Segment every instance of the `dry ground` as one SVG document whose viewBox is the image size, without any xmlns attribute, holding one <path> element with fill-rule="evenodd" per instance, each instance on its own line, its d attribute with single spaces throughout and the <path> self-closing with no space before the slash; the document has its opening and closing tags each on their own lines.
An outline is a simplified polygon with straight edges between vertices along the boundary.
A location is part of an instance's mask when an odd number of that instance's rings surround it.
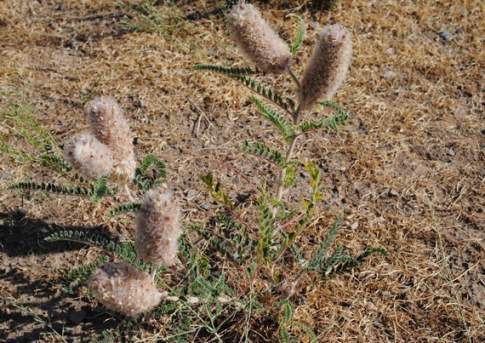
<svg viewBox="0 0 485 343">
<path fill-rule="evenodd" d="M 336 98 L 353 115 L 348 125 L 337 133 L 311 134 L 298 149 L 302 156 L 313 156 L 324 171 L 325 206 L 320 220 L 301 241 L 313 247 L 330 225 L 336 213 L 345 212 L 345 223 L 337 240 L 356 252 L 368 245 L 382 245 L 389 251 L 389 258 L 374 257 L 358 270 L 325 282 L 302 281 L 295 318 L 313 327 L 321 342 L 483 342 L 485 338 L 484 312 L 485 308 L 484 248 L 485 209 L 484 42 L 484 4 L 481 0 L 405 1 L 340 0 L 333 10 L 316 16 L 320 24 L 339 21 L 353 30 L 354 56 L 350 76 Z M 157 7 L 168 20 L 160 32 L 143 32 L 126 29 L 114 1 L 0 0 L 0 105 L 4 110 L 9 102 L 28 101 L 35 109 L 35 115 L 60 141 L 83 127 L 82 104 L 86 98 L 99 94 L 114 95 L 123 105 L 138 139 L 137 154 L 152 152 L 167 161 L 170 183 L 184 200 L 186 221 L 200 221 L 207 217 L 207 197 L 197 175 L 212 170 L 236 194 L 255 190 L 264 174 L 275 172 L 268 165 L 240 153 L 240 143 L 249 136 L 278 141 L 272 130 L 247 102 L 249 91 L 222 77 L 190 70 L 194 63 L 246 64 L 225 32 L 223 19 L 217 15 L 196 21 L 184 20 L 186 13 L 213 8 L 210 1 L 182 2 L 178 9 L 163 4 Z M 0 156 L 0 295 L 0 341 L 51 341 L 80 339 L 88 341 L 107 327 L 116 328 L 117 318 L 94 311 L 82 298 L 61 296 L 57 279 L 68 267 L 93 258 L 93 249 L 71 245 L 46 246 L 39 238 L 50 223 L 66 226 L 94 226 L 105 220 L 102 209 L 86 201 L 38 195 L 23 204 L 27 216 L 15 218 L 11 212 L 22 205 L 19 198 L 4 188 L 11 182 L 35 174 L 37 179 L 49 179 L 49 171 L 37 166 L 15 164 L 8 156 Z M 309 23 L 312 17 L 298 6 L 297 1 L 276 1 L 273 7 L 264 4 L 265 13 L 286 40 L 290 41 L 296 25 L 287 15 L 294 13 L 304 14 Z M 132 220 L 126 218 L 107 222 L 111 232 L 125 236 L 132 236 Z M 299 74 L 314 42 L 316 24 L 310 26 L 296 69 Z M 293 89 L 290 78 L 281 78 L 279 86 L 287 90 Z M 258 339 L 277 340 L 268 332 Z M 152 333 L 148 328 L 140 337 L 150 338 Z M 198 113 L 205 113 L 196 128 Z"/>
</svg>

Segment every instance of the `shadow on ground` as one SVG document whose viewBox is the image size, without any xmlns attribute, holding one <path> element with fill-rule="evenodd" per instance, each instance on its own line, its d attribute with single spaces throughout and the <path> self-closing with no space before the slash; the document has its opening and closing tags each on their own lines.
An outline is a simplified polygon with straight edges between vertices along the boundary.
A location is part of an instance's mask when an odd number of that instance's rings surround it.
<svg viewBox="0 0 485 343">
<path fill-rule="evenodd" d="M 67 287 L 65 280 L 58 276 L 51 275 L 34 278 L 30 277 L 30 267 L 27 262 L 21 265 L 8 263 L 4 263 L 0 268 L 0 284 L 2 291 L 0 302 L 0 342 L 64 341 L 66 337 L 83 340 L 86 338 L 85 332 L 90 332 L 91 337 L 101 335 L 106 330 L 115 328 L 118 333 L 128 332 L 135 322 L 138 327 L 146 324 L 138 322 L 143 318 L 135 320 L 126 319 L 106 312 L 105 308 L 99 307 L 93 308 L 86 298 L 79 296 L 79 286 Z M 33 257 L 43 258 L 46 254 L 77 250 L 85 245 L 72 242 L 46 242 L 43 238 L 56 231 L 73 229 L 77 230 L 96 231 L 111 240 L 117 240 L 108 234 L 104 227 L 86 227 L 62 226 L 35 219 L 28 218 L 24 212 L 18 210 L 0 214 L 0 251 L 10 258 L 23 259 Z M 15 336 L 11 335 L 16 332 Z"/>
<path fill-rule="evenodd" d="M 37 255 L 76 250 L 78 250 L 85 245 L 73 242 L 46 242 L 44 239 L 49 235 L 55 232 L 63 230 L 77 230 L 93 232 L 101 234 L 107 238 L 113 239 L 102 226 L 87 227 L 89 226 L 64 226 L 48 223 L 42 220 L 28 218 L 24 212 L 20 210 L 17 210 L 5 213 L 0 213 L 0 251 L 11 257 L 27 256 L 33 254 Z"/>
<path fill-rule="evenodd" d="M 60 287 L 62 280 L 57 284 L 51 280 L 31 280 L 20 269 L 12 269 L 8 270 L 0 270 L 3 281 L 15 286 L 14 294 L 1 300 L 2 308 L 0 312 L 4 328 L 0 332 L 0 341 L 5 342 L 61 341 L 67 336 L 71 339 L 76 338 L 82 339 L 85 335 L 86 330 L 95 334 L 100 334 L 105 330 L 116 327 L 121 324 L 123 320 L 118 320 L 100 308 L 93 308 L 83 301 L 75 298 Z M 13 339 L 9 339 L 9 335 L 15 332 L 20 333 Z"/>
</svg>

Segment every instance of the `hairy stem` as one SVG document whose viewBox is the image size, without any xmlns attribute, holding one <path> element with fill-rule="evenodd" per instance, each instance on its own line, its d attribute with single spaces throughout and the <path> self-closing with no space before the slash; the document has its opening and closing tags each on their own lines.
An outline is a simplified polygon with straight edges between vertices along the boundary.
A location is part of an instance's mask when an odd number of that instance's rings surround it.
<svg viewBox="0 0 485 343">
<path fill-rule="evenodd" d="M 127 197 L 130 202 L 135 202 L 136 199 L 135 198 L 132 194 L 132 193 L 127 183 L 126 185 L 125 183 L 124 188 L 125 192 Z"/>
<path fill-rule="evenodd" d="M 291 77 L 296 84 L 298 88 L 299 91 L 301 87 L 301 85 L 297 77 L 291 69 L 291 68 L 288 67 L 288 72 Z"/>
<path fill-rule="evenodd" d="M 280 172 L 280 174 L 278 178 L 278 186 L 277 195 L 276 197 L 279 203 L 281 201 L 283 196 L 285 187 L 284 186 L 284 180 L 286 176 L 286 169 L 282 168 Z M 296 145 L 297 137 L 294 137 L 291 142 L 291 143 L 288 148 L 285 157 L 285 164 L 289 162 L 293 156 L 294 150 Z M 276 217 L 277 212 L 278 212 L 277 208 L 273 208 L 273 217 Z"/>
<path fill-rule="evenodd" d="M 286 176 L 286 169 L 282 167 L 278 180 L 277 199 L 279 203 L 281 201 L 284 193 L 284 180 Z M 290 144 L 286 152 L 284 163 L 285 165 L 292 159 L 294 151 L 298 137 L 296 134 L 292 139 Z M 292 113 L 293 122 L 294 126 L 298 124 L 298 118 L 301 110 L 301 106 L 299 104 L 296 111 Z M 275 218 L 279 209 L 275 208 L 273 210 L 273 218 Z"/>
</svg>

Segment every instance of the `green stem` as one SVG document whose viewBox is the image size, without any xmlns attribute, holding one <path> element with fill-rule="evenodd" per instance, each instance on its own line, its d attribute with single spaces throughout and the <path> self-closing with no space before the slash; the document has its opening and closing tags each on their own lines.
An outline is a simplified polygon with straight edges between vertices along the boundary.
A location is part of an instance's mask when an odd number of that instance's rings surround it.
<svg viewBox="0 0 485 343">
<path fill-rule="evenodd" d="M 281 201 L 284 193 L 284 180 L 286 176 L 286 168 L 282 168 L 278 180 L 277 199 L 279 203 Z M 284 162 L 285 166 L 292 158 L 298 137 L 296 134 L 292 139 L 286 153 Z M 301 106 L 299 104 L 296 111 L 292 113 L 293 122 L 294 126 L 298 124 L 298 118 L 301 110 Z M 275 218 L 279 209 L 275 208 L 273 210 L 273 218 Z M 289 75 L 292 75 L 291 70 Z"/>
<path fill-rule="evenodd" d="M 283 196 L 285 187 L 284 186 L 284 180 L 286 176 L 286 168 L 282 168 L 278 179 L 278 186 L 277 195 L 276 197 L 279 203 L 281 201 Z M 291 142 L 287 150 L 285 157 L 285 164 L 286 164 L 292 159 L 294 151 L 296 145 L 297 137 L 294 137 Z M 273 211 L 273 217 L 276 217 L 277 212 L 277 208 L 276 207 Z"/>
</svg>

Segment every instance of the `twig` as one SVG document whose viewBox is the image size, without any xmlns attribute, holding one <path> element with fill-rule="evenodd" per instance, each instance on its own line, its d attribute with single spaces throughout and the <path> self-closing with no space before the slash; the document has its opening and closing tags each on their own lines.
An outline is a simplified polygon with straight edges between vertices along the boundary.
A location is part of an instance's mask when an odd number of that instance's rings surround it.
<svg viewBox="0 0 485 343">
<path fill-rule="evenodd" d="M 204 117 L 208 123 L 209 126 L 213 126 L 213 125 L 204 111 L 199 108 L 190 98 L 187 98 L 188 102 L 192 105 L 193 109 L 199 114 L 195 122 L 194 120 L 194 125 L 192 130 L 192 134 L 196 137 L 198 136 L 199 131 L 202 117 Z"/>
<path fill-rule="evenodd" d="M 91 15 L 78 17 L 69 17 L 65 18 L 59 17 L 64 20 L 69 21 L 89 21 L 101 19 L 110 18 L 115 19 L 120 18 L 125 16 L 129 16 L 125 13 L 121 12 L 119 13 L 108 13 Z"/>
<path fill-rule="evenodd" d="M 301 85 L 297 77 L 293 72 L 289 66 L 288 68 L 288 72 L 291 77 L 296 84 L 297 84 L 298 90 L 302 89 L 301 88 Z"/>
</svg>

